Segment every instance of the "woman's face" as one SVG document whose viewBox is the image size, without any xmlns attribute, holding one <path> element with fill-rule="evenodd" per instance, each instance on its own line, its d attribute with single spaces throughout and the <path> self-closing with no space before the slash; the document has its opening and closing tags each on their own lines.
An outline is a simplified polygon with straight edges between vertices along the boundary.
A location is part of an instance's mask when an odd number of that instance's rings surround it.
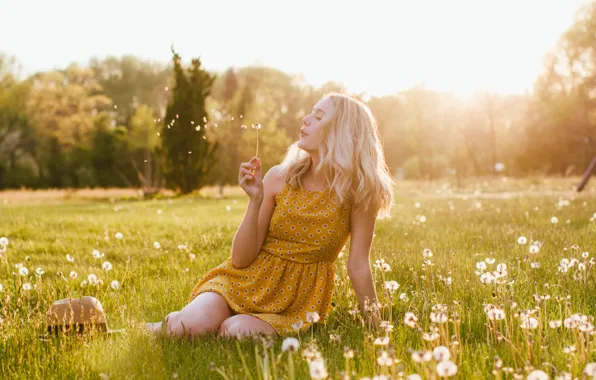
<svg viewBox="0 0 596 380">
<path fill-rule="evenodd" d="M 320 100 L 314 107 L 311 114 L 308 115 L 303 118 L 303 125 L 300 132 L 300 139 L 297 145 L 302 149 L 308 152 L 318 152 L 318 148 L 322 141 L 322 133 L 321 126 L 330 115 L 330 105 L 331 107 L 330 99 L 327 97 Z"/>
</svg>

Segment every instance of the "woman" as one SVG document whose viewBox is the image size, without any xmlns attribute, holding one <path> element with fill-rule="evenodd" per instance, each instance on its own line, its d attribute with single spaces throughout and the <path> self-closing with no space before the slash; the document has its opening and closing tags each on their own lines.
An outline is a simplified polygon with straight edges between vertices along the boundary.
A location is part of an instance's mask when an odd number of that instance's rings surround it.
<svg viewBox="0 0 596 380">
<path fill-rule="evenodd" d="M 335 261 L 350 235 L 351 239 L 347 269 L 362 310 L 366 304 L 377 300 L 369 263 L 369 255 L 376 219 L 388 218 L 392 203 L 392 179 L 386 166 L 375 120 L 369 108 L 362 102 L 347 95 L 331 93 L 323 97 L 314 107 L 312 113 L 304 117 L 299 140 L 291 145 L 282 164 L 272 167 L 262 179 L 260 161 L 256 156 L 239 167 L 239 184 L 249 197 L 248 209 L 233 240 L 231 257 L 202 277 L 192 290 L 189 303 L 181 310 L 172 312 L 161 322 L 146 324 L 150 331 L 164 330 L 174 335 L 216 332 L 224 336 L 241 336 L 259 333 L 283 335 L 306 329 L 319 318 L 322 322 L 327 318 L 333 294 L 335 277 Z M 379 312 L 370 314 L 369 322 L 379 323 Z"/>
</svg>

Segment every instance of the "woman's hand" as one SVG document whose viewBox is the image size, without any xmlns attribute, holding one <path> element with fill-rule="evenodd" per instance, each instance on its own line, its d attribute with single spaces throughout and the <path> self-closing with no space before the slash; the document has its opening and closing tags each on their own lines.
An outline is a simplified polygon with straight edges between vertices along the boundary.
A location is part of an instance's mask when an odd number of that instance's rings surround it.
<svg viewBox="0 0 596 380">
<path fill-rule="evenodd" d="M 260 159 L 255 156 L 249 162 L 241 163 L 240 167 L 238 180 L 241 187 L 244 190 L 251 200 L 262 201 L 264 192 L 263 187 Z"/>
</svg>

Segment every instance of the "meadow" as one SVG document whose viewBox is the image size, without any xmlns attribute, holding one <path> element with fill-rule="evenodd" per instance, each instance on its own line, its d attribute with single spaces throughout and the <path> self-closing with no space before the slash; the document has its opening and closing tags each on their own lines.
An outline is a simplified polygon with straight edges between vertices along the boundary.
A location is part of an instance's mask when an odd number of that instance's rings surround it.
<svg viewBox="0 0 596 380">
<path fill-rule="evenodd" d="M 349 242 L 338 260 L 334 306 L 328 320 L 288 339 L 255 337 L 240 341 L 208 335 L 190 340 L 153 336 L 144 331 L 141 323 L 157 321 L 186 304 L 192 288 L 201 275 L 229 257 L 233 237 L 246 209 L 248 199 L 240 189 L 227 189 L 223 198 L 214 189 L 185 197 L 142 200 L 134 190 L 92 191 L 0 192 L 0 357 L 0 378 L 121 379 L 237 379 L 372 378 L 546 379 L 591 378 L 596 371 L 594 316 L 596 305 L 594 269 L 596 250 L 596 180 L 581 193 L 573 191 L 580 178 L 541 178 L 525 179 L 468 179 L 457 188 L 453 182 L 397 182 L 392 219 L 377 221 L 371 254 L 371 263 L 384 323 L 376 330 L 364 326 L 346 270 Z M 39 339 L 45 328 L 45 313 L 53 300 L 84 295 L 97 296 L 106 311 L 110 328 L 127 330 L 122 335 Z"/>
</svg>

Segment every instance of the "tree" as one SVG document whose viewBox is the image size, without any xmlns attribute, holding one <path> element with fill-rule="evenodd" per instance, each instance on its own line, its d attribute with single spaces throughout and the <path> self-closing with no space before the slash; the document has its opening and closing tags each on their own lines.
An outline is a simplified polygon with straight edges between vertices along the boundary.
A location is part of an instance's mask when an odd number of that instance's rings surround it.
<svg viewBox="0 0 596 380">
<path fill-rule="evenodd" d="M 145 105 L 141 105 L 136 111 L 130 122 L 129 145 L 133 153 L 129 159 L 137 174 L 145 195 L 146 196 L 153 194 L 159 186 L 157 180 L 157 176 L 154 176 L 156 167 L 154 157 L 155 150 L 158 146 L 159 142 L 159 138 L 157 134 L 159 128 L 155 122 L 152 109 Z M 139 170 L 139 166 L 135 156 L 139 156 L 143 162 L 143 171 Z"/>
<path fill-rule="evenodd" d="M 177 189 L 183 193 L 187 193 L 200 188 L 207 184 L 208 175 L 214 163 L 218 144 L 210 142 L 204 133 L 208 125 L 208 115 L 205 108 L 206 100 L 210 93 L 213 82 L 215 78 L 201 67 L 201 60 L 197 58 L 192 60 L 191 66 L 186 71 L 182 66 L 180 57 L 172 48 L 174 68 L 174 79 L 175 83 L 172 96 L 168 104 L 164 123 L 160 133 L 165 157 L 164 177 L 168 188 Z"/>
</svg>

